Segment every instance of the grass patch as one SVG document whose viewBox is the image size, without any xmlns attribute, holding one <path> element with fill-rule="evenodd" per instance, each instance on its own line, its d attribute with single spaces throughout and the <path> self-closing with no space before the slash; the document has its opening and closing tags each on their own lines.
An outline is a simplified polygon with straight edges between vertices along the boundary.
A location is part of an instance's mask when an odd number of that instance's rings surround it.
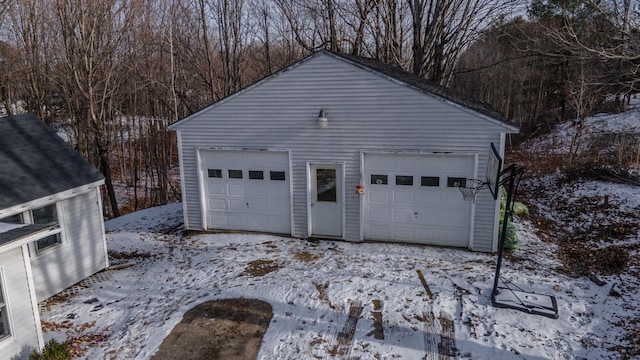
<svg viewBox="0 0 640 360">
<path fill-rule="evenodd" d="M 245 268 L 244 273 L 250 276 L 257 277 L 263 276 L 267 274 L 278 270 L 280 266 L 278 262 L 275 260 L 258 259 L 260 260 L 255 260 L 250 262 Z"/>
<path fill-rule="evenodd" d="M 71 349 L 69 343 L 65 342 L 60 343 L 53 339 L 46 343 L 42 351 L 34 351 L 29 355 L 29 360 L 68 360 L 72 358 Z"/>
<path fill-rule="evenodd" d="M 294 253 L 294 258 L 299 261 L 308 262 L 312 262 L 317 260 L 322 256 L 315 254 L 313 254 L 307 251 L 301 251 L 303 252 L 298 252 Z"/>
</svg>

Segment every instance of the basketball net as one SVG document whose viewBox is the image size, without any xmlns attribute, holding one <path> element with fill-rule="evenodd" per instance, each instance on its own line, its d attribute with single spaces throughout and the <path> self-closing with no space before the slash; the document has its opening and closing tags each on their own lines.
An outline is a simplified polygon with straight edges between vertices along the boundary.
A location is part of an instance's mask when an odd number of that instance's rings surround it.
<svg viewBox="0 0 640 360">
<path fill-rule="evenodd" d="M 475 179 L 468 179 L 467 182 L 471 182 L 472 186 L 459 186 L 458 188 L 462 194 L 465 201 L 471 201 L 475 204 L 476 197 L 479 191 L 485 187 L 486 183 Z"/>
</svg>

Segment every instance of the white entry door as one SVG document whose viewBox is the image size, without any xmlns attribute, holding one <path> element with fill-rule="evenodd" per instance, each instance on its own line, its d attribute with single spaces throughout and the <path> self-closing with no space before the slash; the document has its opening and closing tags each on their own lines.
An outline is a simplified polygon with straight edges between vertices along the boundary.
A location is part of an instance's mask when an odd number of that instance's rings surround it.
<svg viewBox="0 0 640 360">
<path fill-rule="evenodd" d="M 343 237 L 343 172 L 342 165 L 311 164 L 309 168 L 310 188 L 309 204 L 310 208 L 310 232 L 311 236 L 318 236 Z"/>
</svg>

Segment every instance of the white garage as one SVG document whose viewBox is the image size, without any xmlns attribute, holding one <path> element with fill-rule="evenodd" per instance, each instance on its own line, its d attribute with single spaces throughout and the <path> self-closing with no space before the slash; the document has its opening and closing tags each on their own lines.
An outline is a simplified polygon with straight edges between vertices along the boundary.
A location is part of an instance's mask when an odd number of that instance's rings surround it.
<svg viewBox="0 0 640 360">
<path fill-rule="evenodd" d="M 518 132 L 518 127 L 482 103 L 398 68 L 373 59 L 321 50 L 171 125 L 178 137 L 185 225 L 188 230 L 242 230 L 288 234 L 296 238 L 339 239 L 349 241 L 393 241 L 461 247 L 477 251 L 496 251 L 500 203 L 486 190 L 478 192 L 475 202 L 465 201 L 456 185 L 462 185 L 469 179 L 484 180 L 492 143 L 503 155 L 507 133 Z"/>
<path fill-rule="evenodd" d="M 466 183 L 467 179 L 475 178 L 477 164 L 476 155 L 426 154 L 391 154 L 364 154 L 364 184 L 365 190 L 363 210 L 364 236 L 365 240 L 387 240 L 449 246 L 468 247 L 472 233 L 473 203 L 465 200 L 457 187 Z"/>
<path fill-rule="evenodd" d="M 201 185 L 204 196 L 204 229 L 241 230 L 291 234 L 291 210 L 289 158 L 289 152 L 265 151 L 200 150 L 199 154 Z"/>
</svg>

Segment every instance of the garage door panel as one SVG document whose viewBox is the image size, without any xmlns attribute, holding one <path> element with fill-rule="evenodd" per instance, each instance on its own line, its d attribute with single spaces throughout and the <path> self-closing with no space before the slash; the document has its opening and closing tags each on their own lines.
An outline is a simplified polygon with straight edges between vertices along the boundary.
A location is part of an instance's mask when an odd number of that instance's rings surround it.
<svg viewBox="0 0 640 360">
<path fill-rule="evenodd" d="M 277 201 L 279 202 L 269 202 L 267 208 L 264 210 L 268 212 L 268 213 L 277 214 L 284 214 L 280 216 L 286 217 L 289 220 L 290 206 L 291 205 L 283 203 L 282 201 Z"/>
<path fill-rule="evenodd" d="M 418 213 L 418 215 L 416 215 L 416 223 L 430 227 L 434 226 L 436 227 L 441 224 L 443 223 L 443 218 L 444 217 L 439 214 L 435 214 L 431 212 L 427 213 L 428 212 L 424 212 L 422 213 Z"/>
<path fill-rule="evenodd" d="M 403 226 L 395 225 L 393 226 L 392 227 L 392 235 L 393 239 L 404 241 L 412 241 L 415 239 L 414 234 L 414 228 L 410 226 Z"/>
<path fill-rule="evenodd" d="M 214 211 L 222 211 L 227 210 L 227 206 L 226 204 L 227 202 L 223 199 L 210 198 L 209 201 L 209 210 Z"/>
<path fill-rule="evenodd" d="M 414 216 L 414 211 L 411 209 L 400 209 L 397 208 L 393 209 L 393 215 L 391 220 L 394 222 L 405 223 L 409 223 L 413 222 Z"/>
<path fill-rule="evenodd" d="M 243 151 L 221 150 L 199 150 L 200 164 L 205 186 L 205 192 L 207 228 L 220 229 L 274 232 L 291 234 L 291 216 L 289 160 L 289 153 L 280 151 Z M 238 178 L 229 178 L 230 174 Z"/>
<path fill-rule="evenodd" d="M 393 204 L 396 205 L 413 205 L 415 200 L 414 193 L 413 191 L 394 191 L 393 194 Z"/>
<path fill-rule="evenodd" d="M 390 217 L 391 209 L 384 207 L 379 207 L 371 206 L 368 210 L 369 216 L 371 220 L 386 221 L 390 221 L 391 219 Z"/>
<path fill-rule="evenodd" d="M 389 202 L 389 191 L 387 190 L 370 190 L 369 193 L 368 198 L 370 203 L 375 204 L 388 204 Z"/>
<path fill-rule="evenodd" d="M 266 212 L 271 209 L 269 208 L 267 199 L 263 198 L 251 198 L 247 200 L 248 206 L 248 210 L 252 213 L 266 213 Z"/>
<path fill-rule="evenodd" d="M 228 206 L 228 210 L 232 212 L 246 212 L 248 208 L 247 203 L 244 199 L 229 199 L 228 201 L 227 199 Z"/>
<path fill-rule="evenodd" d="M 247 229 L 248 227 L 249 221 L 249 217 L 247 214 L 241 213 L 237 213 L 239 214 L 227 215 L 227 217 L 228 225 L 238 229 Z"/>
<path fill-rule="evenodd" d="M 252 197 L 266 197 L 268 190 L 267 192 L 268 187 L 266 185 L 262 184 L 257 184 L 253 182 L 250 182 L 245 188 L 246 194 L 247 196 Z"/>
<path fill-rule="evenodd" d="M 242 184 L 228 184 L 227 187 L 227 195 L 232 196 L 244 196 L 245 194 L 245 186 Z"/>
<path fill-rule="evenodd" d="M 278 185 L 280 186 L 276 186 L 270 187 L 268 192 L 266 192 L 265 196 L 270 199 L 278 202 L 282 202 L 284 199 L 288 199 L 290 190 L 288 186 L 284 186 Z"/>
<path fill-rule="evenodd" d="M 283 216 L 276 216 L 272 215 L 268 217 L 269 232 L 280 233 L 285 233 L 289 231 L 290 225 L 288 224 L 290 217 L 282 215 Z"/>
<path fill-rule="evenodd" d="M 209 215 L 209 223 L 213 225 L 220 226 L 225 227 L 223 226 L 228 226 L 228 223 L 226 214 L 222 213 L 213 213 Z"/>
<path fill-rule="evenodd" d="M 390 232 L 391 228 L 389 226 L 371 225 L 368 227 L 369 233 L 369 239 L 376 240 L 387 240 L 391 238 L 391 234 Z"/>
<path fill-rule="evenodd" d="M 225 185 L 222 183 L 211 183 L 211 181 L 208 185 L 208 191 L 210 195 L 225 195 Z"/>
<path fill-rule="evenodd" d="M 462 199 L 462 195 L 456 188 L 447 188 L 447 177 L 473 178 L 475 173 L 475 155 L 419 155 L 397 154 L 366 154 L 364 161 L 364 178 L 366 182 L 371 182 L 371 175 L 378 175 L 388 178 L 388 185 L 374 184 L 365 186 L 365 190 L 368 194 L 364 204 L 364 239 L 392 240 L 454 246 L 469 246 L 472 203 Z M 397 175 L 413 177 L 413 185 L 396 185 Z"/>
</svg>

